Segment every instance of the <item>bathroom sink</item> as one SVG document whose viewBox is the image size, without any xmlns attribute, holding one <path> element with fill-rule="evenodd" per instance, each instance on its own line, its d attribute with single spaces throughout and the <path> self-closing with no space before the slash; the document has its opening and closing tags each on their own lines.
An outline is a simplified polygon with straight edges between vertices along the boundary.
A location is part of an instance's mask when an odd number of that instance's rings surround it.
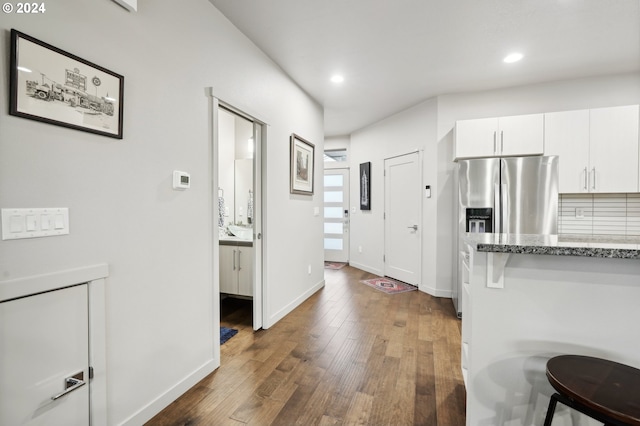
<svg viewBox="0 0 640 426">
<path fill-rule="evenodd" d="M 246 240 L 253 240 L 253 228 L 250 228 L 233 225 L 229 225 L 228 227 L 228 231 L 233 235 L 241 239 Z"/>
</svg>

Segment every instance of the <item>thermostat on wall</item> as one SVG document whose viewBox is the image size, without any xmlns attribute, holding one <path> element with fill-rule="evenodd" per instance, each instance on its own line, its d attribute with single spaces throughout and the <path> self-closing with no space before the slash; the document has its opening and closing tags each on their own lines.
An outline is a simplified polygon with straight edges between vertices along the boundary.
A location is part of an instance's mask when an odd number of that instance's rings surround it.
<svg viewBox="0 0 640 426">
<path fill-rule="evenodd" d="M 182 190 L 190 188 L 190 176 L 188 173 L 180 171 L 173 171 L 173 189 Z"/>
</svg>

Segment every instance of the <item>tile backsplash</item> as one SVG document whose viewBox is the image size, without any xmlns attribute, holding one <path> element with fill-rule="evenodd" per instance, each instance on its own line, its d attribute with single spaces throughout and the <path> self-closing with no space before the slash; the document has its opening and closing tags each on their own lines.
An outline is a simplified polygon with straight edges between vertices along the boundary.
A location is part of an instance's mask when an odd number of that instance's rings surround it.
<svg viewBox="0 0 640 426">
<path fill-rule="evenodd" d="M 558 230 L 559 234 L 617 235 L 640 236 L 640 193 L 630 193 L 626 194 L 559 194 L 559 207 Z"/>
</svg>

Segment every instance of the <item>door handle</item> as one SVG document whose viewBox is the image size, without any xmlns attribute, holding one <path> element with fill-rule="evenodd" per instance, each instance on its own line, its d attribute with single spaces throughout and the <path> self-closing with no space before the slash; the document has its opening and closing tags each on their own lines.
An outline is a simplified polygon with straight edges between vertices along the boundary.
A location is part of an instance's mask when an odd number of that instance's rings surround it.
<svg viewBox="0 0 640 426">
<path fill-rule="evenodd" d="M 241 269 L 241 250 L 238 250 L 238 271 L 242 270 Z"/>
<path fill-rule="evenodd" d="M 236 258 L 235 253 L 236 255 L 236 250 L 233 250 L 233 257 L 232 255 L 233 263 L 233 269 L 235 272 L 236 268 Z"/>
<path fill-rule="evenodd" d="M 411 226 L 407 227 L 410 229 L 414 229 L 412 230 L 416 231 L 418 230 L 418 226 L 416 225 Z"/>
<path fill-rule="evenodd" d="M 592 169 L 593 177 L 592 191 L 596 189 L 596 170 L 594 166 Z"/>
<path fill-rule="evenodd" d="M 65 390 L 56 395 L 51 397 L 52 400 L 56 400 L 81 387 L 87 383 L 83 380 L 84 376 L 84 372 L 80 372 L 75 375 L 70 377 L 65 378 Z"/>
<path fill-rule="evenodd" d="M 589 174 L 587 170 L 587 167 L 585 167 L 584 170 L 584 190 L 587 191 L 588 189 L 588 176 Z"/>
</svg>

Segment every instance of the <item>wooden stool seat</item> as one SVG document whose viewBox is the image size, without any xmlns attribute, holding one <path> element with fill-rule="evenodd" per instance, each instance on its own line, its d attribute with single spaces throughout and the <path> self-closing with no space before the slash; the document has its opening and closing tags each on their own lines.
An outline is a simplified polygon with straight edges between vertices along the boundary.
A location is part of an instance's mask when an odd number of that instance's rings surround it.
<svg viewBox="0 0 640 426">
<path fill-rule="evenodd" d="M 563 355 L 552 358 L 547 362 L 546 373 L 549 382 L 557 392 L 552 396 L 545 421 L 545 426 L 550 426 L 557 401 L 575 409 L 607 425 L 619 426 L 624 425 L 640 426 L 640 370 L 626 365 L 602 359 L 584 356 L 572 355 Z"/>
</svg>

